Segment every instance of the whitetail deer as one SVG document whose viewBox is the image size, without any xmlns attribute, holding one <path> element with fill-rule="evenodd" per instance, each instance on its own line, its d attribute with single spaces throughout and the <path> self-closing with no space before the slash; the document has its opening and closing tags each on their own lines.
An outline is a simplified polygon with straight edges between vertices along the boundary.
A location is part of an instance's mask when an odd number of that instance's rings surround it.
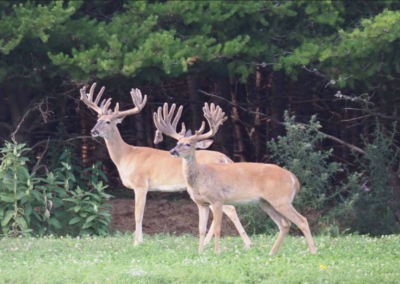
<svg viewBox="0 0 400 284">
<path fill-rule="evenodd" d="M 177 159 L 175 159 L 166 151 L 145 147 L 136 147 L 129 145 L 123 141 L 116 124 L 123 122 L 122 121 L 125 116 L 136 114 L 140 112 L 146 104 L 147 96 L 142 97 L 140 90 L 136 89 L 131 89 L 131 95 L 135 108 L 124 111 L 119 111 L 119 103 L 116 104 L 114 111 L 108 109 L 111 103 L 111 98 L 102 102 L 100 106 L 97 106 L 104 92 L 105 88 L 101 89 L 93 103 L 93 95 L 96 84 L 92 84 L 88 95 L 84 86 L 80 91 L 81 95 L 81 100 L 89 107 L 98 113 L 98 119 L 97 123 L 91 131 L 92 136 L 96 137 L 99 136 L 105 139 L 106 145 L 111 158 L 118 170 L 122 182 L 126 187 L 135 190 L 135 215 L 136 229 L 134 245 L 137 245 L 143 241 L 142 230 L 142 223 L 147 193 L 149 191 L 155 191 L 174 192 L 186 190 L 186 186 L 185 181 L 182 175 L 182 163 Z M 196 158 L 204 163 L 233 163 L 227 156 L 221 153 L 212 151 L 197 151 Z M 233 206 L 224 206 L 223 211 L 232 220 L 244 242 L 246 247 L 251 247 L 251 242 L 240 222 L 235 209 Z M 212 232 L 210 229 L 209 238 L 212 239 Z"/>
<path fill-rule="evenodd" d="M 158 131 L 178 140 L 176 147 L 170 151 L 171 155 L 183 158 L 183 173 L 189 194 L 198 206 L 200 219 L 199 229 L 200 233 L 199 252 L 203 250 L 206 225 L 209 212 L 209 204 L 213 209 L 215 247 L 214 252 L 219 254 L 219 239 L 221 227 L 222 207 L 224 203 L 247 202 L 258 202 L 263 210 L 269 215 L 279 228 L 279 235 L 270 252 L 271 255 L 276 253 L 282 241 L 289 230 L 291 221 L 299 227 L 305 236 L 311 253 L 316 253 L 317 249 L 314 244 L 306 218 L 299 214 L 292 205 L 293 200 L 299 191 L 299 183 L 294 174 L 276 165 L 270 164 L 248 163 L 216 164 L 202 164 L 195 155 L 196 148 L 204 149 L 209 147 L 213 141 L 208 139 L 215 135 L 219 127 L 227 118 L 220 108 L 211 103 L 211 109 L 206 102 L 203 109 L 205 117 L 210 127 L 210 131 L 204 134 L 205 126 L 204 120 L 198 131 L 194 135 L 184 136 L 176 131 L 176 126 L 180 118 L 182 110 L 181 106 L 171 125 L 171 120 L 175 110 L 175 104 L 172 105 L 170 113 L 168 110 L 168 106 L 165 102 L 163 112 L 160 106 L 153 117 Z M 185 129 L 184 122 L 181 127 Z"/>
</svg>

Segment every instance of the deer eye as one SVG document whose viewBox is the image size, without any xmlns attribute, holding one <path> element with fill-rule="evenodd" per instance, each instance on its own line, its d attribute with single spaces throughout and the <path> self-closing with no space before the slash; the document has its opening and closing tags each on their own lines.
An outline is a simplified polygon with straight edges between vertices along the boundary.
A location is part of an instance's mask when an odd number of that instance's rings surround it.
<svg viewBox="0 0 400 284">
<path fill-rule="evenodd" d="M 188 143 L 187 143 L 184 145 L 190 147 L 192 145 Z"/>
<path fill-rule="evenodd" d="M 109 125 L 110 123 L 110 121 L 105 121 L 107 122 L 105 123 Z"/>
</svg>

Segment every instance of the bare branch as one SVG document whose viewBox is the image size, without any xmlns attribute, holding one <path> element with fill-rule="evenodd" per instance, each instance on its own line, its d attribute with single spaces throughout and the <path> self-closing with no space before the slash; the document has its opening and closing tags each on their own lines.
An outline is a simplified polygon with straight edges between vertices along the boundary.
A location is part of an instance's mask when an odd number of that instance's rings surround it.
<svg viewBox="0 0 400 284">
<path fill-rule="evenodd" d="M 48 170 L 46 166 L 44 165 L 40 165 L 41 162 L 44 156 L 47 151 L 49 145 L 50 137 L 48 137 L 45 149 L 44 150 L 40 156 L 37 162 L 33 168 L 31 172 L 31 175 L 33 175 L 40 167 L 44 167 L 46 171 L 47 174 L 48 172 Z"/>
<path fill-rule="evenodd" d="M 267 115 L 263 113 L 259 112 L 250 111 L 240 106 L 229 101 L 222 97 L 216 95 L 210 94 L 201 90 L 197 90 L 200 92 L 211 97 L 215 97 L 223 100 L 228 102 L 229 104 L 241 109 L 249 113 L 256 114 L 263 116 L 278 124 L 283 125 L 285 125 L 285 123 L 277 121 Z M 320 131 L 317 132 L 321 134 L 326 138 L 333 140 L 338 143 L 347 147 L 364 155 L 368 154 L 365 151 L 358 147 L 354 145 L 348 143 L 333 136 L 332 136 Z M 308 125 L 301 123 L 297 123 L 301 125 L 307 126 Z"/>
<path fill-rule="evenodd" d="M 326 78 L 326 75 L 325 75 L 321 73 L 315 68 L 312 70 L 308 69 L 307 67 L 303 65 L 302 68 L 303 69 L 311 73 L 313 73 L 318 76 L 322 78 Z"/>
</svg>

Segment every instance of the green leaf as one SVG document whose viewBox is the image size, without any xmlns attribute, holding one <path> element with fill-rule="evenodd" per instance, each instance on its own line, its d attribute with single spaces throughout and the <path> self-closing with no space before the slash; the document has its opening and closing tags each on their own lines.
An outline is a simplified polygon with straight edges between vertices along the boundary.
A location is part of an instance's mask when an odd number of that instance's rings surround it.
<svg viewBox="0 0 400 284">
<path fill-rule="evenodd" d="M 7 226 L 7 225 L 13 216 L 14 212 L 13 210 L 8 210 L 5 214 L 5 215 L 2 221 L 1 222 L 1 226 L 3 227 Z"/>
<path fill-rule="evenodd" d="M 59 208 L 59 207 L 64 205 L 64 201 L 63 203 L 62 199 L 57 198 L 53 198 L 52 200 L 54 204 L 54 208 Z"/>
<path fill-rule="evenodd" d="M 25 207 L 25 215 L 28 216 L 32 213 L 33 209 L 33 207 L 29 204 L 28 203 Z"/>
<path fill-rule="evenodd" d="M 74 207 L 74 211 L 77 212 L 82 208 L 80 207 L 82 206 L 78 205 Z"/>
<path fill-rule="evenodd" d="M 82 227 L 82 229 L 85 229 L 93 226 L 94 224 L 94 222 L 87 222 L 89 223 L 85 223 Z"/>
<path fill-rule="evenodd" d="M 106 231 L 107 230 L 101 229 L 103 228 L 98 228 L 97 230 L 100 234 L 104 236 L 108 234 Z"/>
<path fill-rule="evenodd" d="M 70 220 L 68 224 L 71 225 L 75 224 L 81 221 L 83 219 L 81 217 L 77 216 L 78 217 L 74 217 L 74 218 Z"/>
<path fill-rule="evenodd" d="M 79 201 L 77 199 L 73 198 L 67 198 L 63 200 L 77 204 L 79 204 Z"/>
<path fill-rule="evenodd" d="M 91 215 L 93 216 L 89 216 L 86 221 L 86 223 L 93 221 L 97 216 L 98 215 Z"/>
<path fill-rule="evenodd" d="M 17 171 L 23 175 L 26 179 L 29 179 L 30 175 L 26 167 L 23 166 L 19 166 L 17 169 Z"/>
<path fill-rule="evenodd" d="M 103 171 L 99 171 L 100 176 L 106 181 L 107 181 L 107 177 L 104 173 Z"/>
<path fill-rule="evenodd" d="M 56 219 L 54 218 L 50 218 L 49 220 L 49 224 L 53 225 L 55 228 L 60 229 L 62 228 L 62 226 L 60 222 Z"/>
<path fill-rule="evenodd" d="M 30 196 L 29 195 L 25 195 L 25 196 L 21 198 L 20 203 L 22 205 L 26 203 L 30 200 Z"/>
<path fill-rule="evenodd" d="M 36 190 L 32 190 L 31 193 L 35 198 L 39 201 L 43 200 L 43 194 L 40 192 Z"/>
<path fill-rule="evenodd" d="M 17 217 L 17 221 L 19 224 L 21 229 L 27 229 L 28 227 L 26 220 L 21 216 L 19 216 Z"/>
<path fill-rule="evenodd" d="M 16 200 L 20 200 L 24 197 L 28 195 L 24 192 L 22 191 L 21 191 L 19 193 L 18 191 L 16 198 L 18 199 Z"/>
<path fill-rule="evenodd" d="M 68 172 L 68 175 L 73 182 L 77 182 L 76 181 L 74 174 L 72 172 Z"/>
<path fill-rule="evenodd" d="M 106 211 L 99 211 L 98 214 L 104 216 L 111 217 L 111 215 L 110 215 L 108 210 Z"/>
<path fill-rule="evenodd" d="M 0 195 L 0 199 L 5 202 L 12 202 L 10 203 L 14 202 L 14 194 L 12 193 L 6 193 L 8 194 L 3 193 L 1 194 Z"/>
<path fill-rule="evenodd" d="M 33 216 L 35 216 L 41 223 L 43 221 L 42 218 L 37 212 L 34 211 L 32 212 Z"/>
<path fill-rule="evenodd" d="M 107 226 L 110 224 L 106 221 L 101 219 L 100 219 L 97 220 Z"/>
</svg>

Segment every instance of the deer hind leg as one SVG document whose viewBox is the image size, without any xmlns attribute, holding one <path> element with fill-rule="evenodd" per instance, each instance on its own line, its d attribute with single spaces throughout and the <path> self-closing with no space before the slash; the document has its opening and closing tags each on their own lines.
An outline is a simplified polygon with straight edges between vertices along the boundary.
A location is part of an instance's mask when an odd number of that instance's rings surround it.
<svg viewBox="0 0 400 284">
<path fill-rule="evenodd" d="M 200 253 L 203 251 L 204 247 L 204 242 L 207 225 L 207 223 L 209 215 L 209 208 L 210 207 L 198 204 L 199 214 L 199 233 L 200 237 L 199 244 L 199 249 L 198 249 Z"/>
<path fill-rule="evenodd" d="M 135 235 L 134 246 L 136 246 L 141 242 L 143 242 L 142 226 L 143 216 L 146 200 L 147 191 L 145 190 L 135 190 L 135 220 L 136 226 Z"/>
<path fill-rule="evenodd" d="M 313 241 L 309 227 L 307 219 L 296 211 L 296 209 L 290 203 L 288 204 L 282 204 L 272 206 L 276 209 L 276 210 L 287 218 L 297 226 L 303 233 L 305 237 L 309 247 L 310 252 L 314 255 L 317 251 L 317 250 Z"/>
<path fill-rule="evenodd" d="M 270 251 L 269 255 L 271 255 L 275 254 L 278 250 L 283 240 L 288 232 L 289 232 L 291 224 L 289 220 L 280 213 L 273 208 L 269 203 L 265 201 L 261 201 L 260 204 L 261 209 L 269 215 L 271 219 L 275 222 L 279 229 L 279 234 L 277 239 L 275 243 Z"/>
</svg>

